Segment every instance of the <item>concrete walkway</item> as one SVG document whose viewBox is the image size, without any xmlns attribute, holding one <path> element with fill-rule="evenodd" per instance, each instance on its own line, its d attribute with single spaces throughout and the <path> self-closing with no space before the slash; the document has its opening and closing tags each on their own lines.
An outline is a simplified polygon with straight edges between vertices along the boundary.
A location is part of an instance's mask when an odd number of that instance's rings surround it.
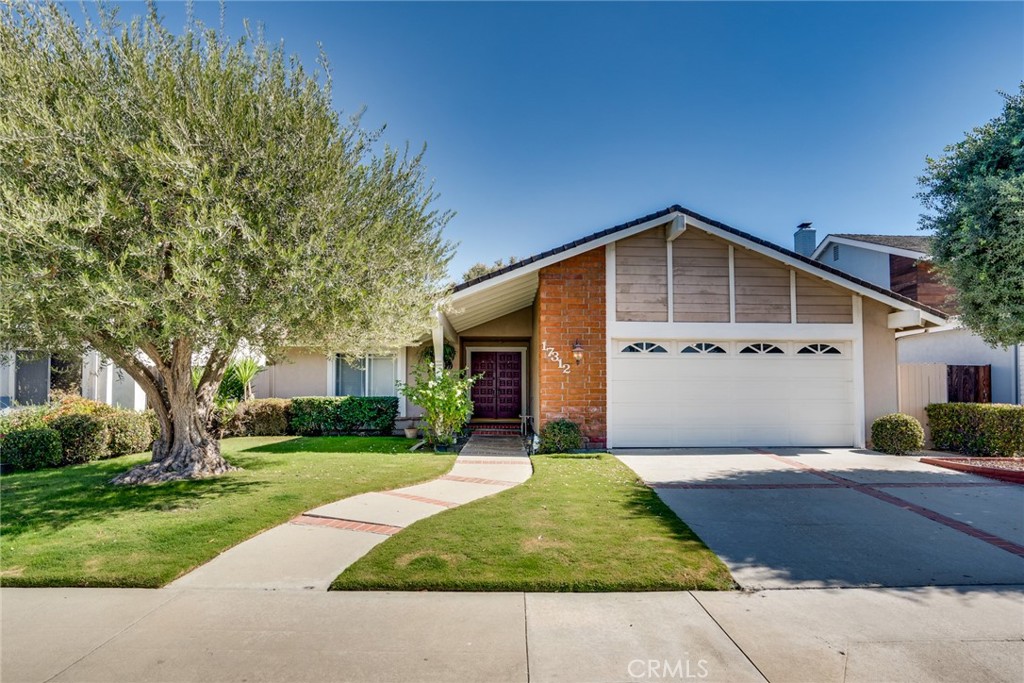
<svg viewBox="0 0 1024 683">
<path fill-rule="evenodd" d="M 5 683 L 92 681 L 108 683 L 188 682 L 452 681 L 469 682 L 740 681 L 875 682 L 886 681 L 1019 682 L 1024 665 L 1024 601 L 1021 587 L 971 587 L 902 589 L 842 589 L 606 594 L 312 592 L 308 591 L 68 589 L 1 589 L 0 678 Z"/>
<path fill-rule="evenodd" d="M 227 550 L 209 562 L 171 583 L 166 588 L 226 589 L 232 588 L 325 590 L 342 571 L 389 537 L 415 522 L 443 511 L 508 489 L 528 479 L 532 473 L 532 466 L 519 437 L 473 436 L 462 450 L 450 472 L 435 480 L 390 491 L 367 493 L 344 499 L 316 508 Z"/>
</svg>

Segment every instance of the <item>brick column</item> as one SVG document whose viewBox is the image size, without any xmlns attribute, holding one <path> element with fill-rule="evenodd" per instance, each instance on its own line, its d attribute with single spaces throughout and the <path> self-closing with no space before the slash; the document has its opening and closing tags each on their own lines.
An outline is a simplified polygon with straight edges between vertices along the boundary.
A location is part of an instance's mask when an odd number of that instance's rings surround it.
<svg viewBox="0 0 1024 683">
<path fill-rule="evenodd" d="M 590 448 L 603 448 L 607 440 L 606 417 L 606 337 L 605 274 L 605 249 L 599 247 L 543 269 L 539 272 L 538 307 L 538 332 L 541 348 L 534 349 L 534 362 L 538 363 L 540 383 L 539 418 L 541 427 L 551 420 L 566 418 L 580 425 Z M 542 350 L 545 344 L 557 351 L 563 362 L 570 366 L 568 375 Z M 576 365 L 572 355 L 572 345 L 578 338 L 584 347 L 584 357 L 581 365 Z"/>
</svg>

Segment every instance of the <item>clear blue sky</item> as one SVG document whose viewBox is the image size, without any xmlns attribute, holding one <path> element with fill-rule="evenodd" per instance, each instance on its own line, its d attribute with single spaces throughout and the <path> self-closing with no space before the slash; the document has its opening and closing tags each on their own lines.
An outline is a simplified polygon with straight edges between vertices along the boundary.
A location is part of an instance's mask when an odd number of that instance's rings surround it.
<svg viewBox="0 0 1024 683">
<path fill-rule="evenodd" d="M 457 277 L 471 264 L 514 254 L 523 257 L 676 203 L 789 247 L 795 224 L 811 219 L 820 237 L 829 232 L 914 233 L 922 206 L 914 196 L 925 159 L 1002 110 L 997 90 L 1013 92 L 1024 77 L 1024 3 L 480 3 L 362 3 L 228 2 L 226 28 L 237 36 L 243 17 L 265 24 L 266 32 L 312 65 L 320 42 L 334 66 L 337 107 L 350 113 L 366 105 L 366 125 L 387 124 L 386 139 L 393 144 L 429 145 L 425 163 L 441 195 L 439 206 L 458 211 L 446 234 L 460 245 L 450 273 Z M 173 29 L 182 25 L 183 6 L 166 2 L 158 6 Z M 196 14 L 215 25 L 217 5 L 199 4 Z"/>
</svg>

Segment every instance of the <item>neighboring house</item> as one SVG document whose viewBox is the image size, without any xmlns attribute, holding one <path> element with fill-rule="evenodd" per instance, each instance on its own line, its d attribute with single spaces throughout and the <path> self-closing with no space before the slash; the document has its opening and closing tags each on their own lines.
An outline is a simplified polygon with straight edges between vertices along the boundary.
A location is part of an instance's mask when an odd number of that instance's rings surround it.
<svg viewBox="0 0 1024 683">
<path fill-rule="evenodd" d="M 896 292 L 927 305 L 955 314 L 955 308 L 949 300 L 954 291 L 941 283 L 930 262 L 929 250 L 930 238 L 923 235 L 830 234 L 815 247 L 815 232 L 808 224 L 794 235 L 797 251 L 802 251 L 817 261 Z M 898 333 L 897 345 L 899 364 L 942 363 L 949 365 L 991 365 L 992 402 L 1023 404 L 1024 366 L 1024 345 L 995 349 L 953 320 L 950 324 L 928 329 L 916 329 Z"/>
<path fill-rule="evenodd" d="M 123 370 L 95 351 L 88 351 L 83 357 L 81 380 L 81 395 L 86 398 L 102 402 L 112 406 L 139 411 L 145 410 L 147 406 L 147 398 L 143 389 Z"/>
<path fill-rule="evenodd" d="M 485 375 L 473 388 L 474 421 L 499 422 L 529 416 L 538 428 L 555 419 L 568 418 L 580 424 L 591 447 L 721 446 L 864 446 L 867 429 L 876 417 L 897 410 L 896 329 L 926 329 L 947 324 L 941 311 L 680 207 L 673 207 L 593 234 L 456 286 L 440 308 L 429 338 L 390 357 L 369 359 L 360 370 L 340 360 L 294 349 L 286 362 L 268 368 L 253 386 L 259 396 L 332 395 L 362 392 L 392 393 L 391 378 L 404 378 L 428 345 L 439 358 L 445 342 L 456 349 L 455 365 Z"/>
<path fill-rule="evenodd" d="M 82 356 L 80 366 L 77 356 L 60 357 L 49 353 L 30 350 L 19 350 L 0 353 L 0 409 L 16 406 L 42 405 L 50 401 L 53 391 L 80 392 L 82 396 L 118 407 L 145 410 L 146 398 L 143 391 L 128 375 L 95 352 L 88 352 Z"/>
<path fill-rule="evenodd" d="M 6 408 L 16 405 L 40 405 L 48 402 L 53 391 L 74 391 L 77 387 L 79 376 L 76 359 L 72 357 L 63 357 L 28 349 L 20 349 L 15 351 L 0 352 L 0 409 Z"/>
</svg>

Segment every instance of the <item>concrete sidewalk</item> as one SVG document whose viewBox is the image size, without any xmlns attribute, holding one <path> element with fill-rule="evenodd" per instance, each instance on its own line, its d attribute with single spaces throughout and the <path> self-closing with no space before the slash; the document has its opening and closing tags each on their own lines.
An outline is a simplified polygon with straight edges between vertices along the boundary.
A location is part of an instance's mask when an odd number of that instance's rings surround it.
<svg viewBox="0 0 1024 683">
<path fill-rule="evenodd" d="M 762 592 L 595 594 L 450 593 L 371 593 L 243 590 L 1 589 L 0 678 L 6 683 L 57 681 L 147 682 L 152 681 L 480 681 L 490 683 L 506 681 L 804 681 L 822 683 L 833 681 L 1019 681 L 1024 667 L 1024 586 L 955 588 L 779 590 Z"/>
<path fill-rule="evenodd" d="M 384 492 L 367 493 L 340 500 L 311 510 L 287 523 L 271 529 L 227 550 L 209 562 L 171 583 L 168 588 L 195 588 L 210 589 L 243 588 L 271 590 L 325 590 L 342 571 L 390 536 L 419 520 L 483 497 L 499 493 L 527 480 L 532 475 L 532 466 L 519 437 L 472 436 L 448 474 L 429 482 Z"/>
</svg>

